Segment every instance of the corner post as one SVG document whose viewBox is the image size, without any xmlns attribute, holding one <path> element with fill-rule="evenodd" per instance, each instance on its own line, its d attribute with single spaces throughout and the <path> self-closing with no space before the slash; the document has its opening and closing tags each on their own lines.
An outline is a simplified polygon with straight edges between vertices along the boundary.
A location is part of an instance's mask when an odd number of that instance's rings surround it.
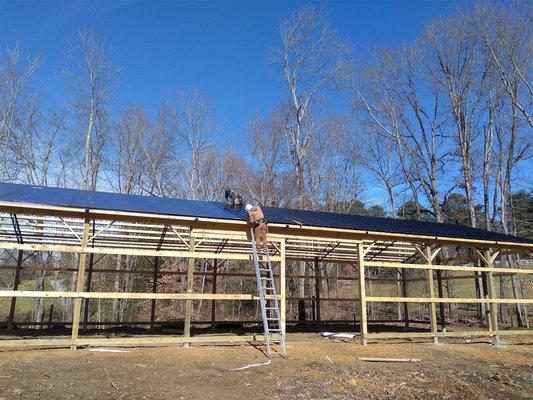
<svg viewBox="0 0 533 400">
<path fill-rule="evenodd" d="M 490 309 L 489 316 L 491 322 L 491 326 L 493 335 L 492 340 L 494 346 L 500 346 L 501 342 L 500 342 L 498 322 L 498 315 L 497 304 L 491 301 L 489 305 Z M 490 300 L 493 300 L 495 297 L 495 287 L 493 274 L 492 270 L 487 272 L 488 288 L 488 296 Z M 490 249 L 487 249 L 484 254 L 484 261 L 487 268 L 493 268 L 493 262 L 495 258 L 495 255 L 492 255 Z"/>
<path fill-rule="evenodd" d="M 280 312 L 281 332 L 284 337 L 286 333 L 286 271 L 285 248 L 285 240 L 283 239 L 280 243 L 280 257 L 281 257 L 279 273 L 280 278 L 279 279 L 280 288 L 279 292 L 280 300 Z"/>
<path fill-rule="evenodd" d="M 428 282 L 429 296 L 431 300 L 430 305 L 430 318 L 431 330 L 434 335 L 433 340 L 434 344 L 438 344 L 437 327 L 436 307 L 435 300 L 434 280 L 433 273 L 433 260 L 440 249 L 436 249 L 433 253 L 428 245 L 425 249 L 425 257 L 427 261 L 427 276 Z"/>
<path fill-rule="evenodd" d="M 361 344 L 365 347 L 367 344 L 367 336 L 368 332 L 367 321 L 366 298 L 366 290 L 364 257 L 365 257 L 364 249 L 362 241 L 358 245 L 358 253 L 359 275 L 359 288 L 360 310 L 360 332 Z"/>
<path fill-rule="evenodd" d="M 83 234 L 81 244 L 82 250 L 79 256 L 79 262 L 76 288 L 76 292 L 79 293 L 83 291 L 83 286 L 85 275 L 86 258 L 87 252 L 86 252 L 88 243 L 90 228 L 90 221 L 88 211 L 87 212 L 83 227 Z M 74 300 L 74 309 L 72 321 L 71 344 L 70 349 L 74 351 L 77 347 L 77 343 L 81 313 L 82 298 L 77 296 Z"/>
<path fill-rule="evenodd" d="M 184 334 L 184 338 L 190 338 L 191 328 L 192 310 L 193 306 L 192 299 L 187 299 L 185 302 L 185 313 Z M 194 274 L 195 258 L 191 256 L 188 260 L 187 279 L 187 283 L 186 294 L 193 294 Z M 191 228 L 190 233 L 190 237 L 189 246 L 190 252 L 194 252 L 195 242 L 193 235 L 193 231 Z M 189 347 L 191 343 L 185 342 L 183 347 Z"/>
</svg>

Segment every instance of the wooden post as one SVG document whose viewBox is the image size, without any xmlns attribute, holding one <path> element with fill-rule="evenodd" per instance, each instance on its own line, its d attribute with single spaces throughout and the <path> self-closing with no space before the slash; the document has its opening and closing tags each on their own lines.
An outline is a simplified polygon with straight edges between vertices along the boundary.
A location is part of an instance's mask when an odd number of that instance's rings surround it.
<svg viewBox="0 0 533 400">
<path fill-rule="evenodd" d="M 286 271 L 285 248 L 285 240 L 280 241 L 280 255 L 281 257 L 279 275 L 280 289 L 279 293 L 280 299 L 280 316 L 281 330 L 283 336 L 286 332 Z"/>
<path fill-rule="evenodd" d="M 436 335 L 433 338 L 433 342 L 438 345 L 437 329 L 436 306 L 434 300 L 435 297 L 434 282 L 432 264 L 434 257 L 437 253 L 432 253 L 431 249 L 428 245 L 425 249 L 425 256 L 427 261 L 428 267 L 427 274 L 428 282 L 429 296 L 432 300 L 430 304 L 430 319 L 431 331 Z"/>
<path fill-rule="evenodd" d="M 87 247 L 90 229 L 90 224 L 89 217 L 86 215 L 83 227 L 83 234 L 81 243 L 82 251 L 79 256 L 78 276 L 77 277 L 76 292 L 82 292 L 85 275 L 86 254 L 88 254 L 84 251 Z M 74 298 L 74 309 L 72 321 L 71 346 L 70 345 L 71 350 L 75 350 L 77 347 L 77 343 L 81 310 L 82 298 Z"/>
<path fill-rule="evenodd" d="M 402 268 L 401 272 L 402 286 L 402 297 L 408 297 L 407 286 L 406 273 L 406 269 Z M 409 328 L 409 314 L 408 303 L 404 302 L 403 303 L 403 312 L 404 322 L 405 328 Z"/>
<path fill-rule="evenodd" d="M 218 261 L 217 259 L 213 259 L 213 264 L 212 285 L 212 293 L 215 294 L 217 293 L 217 288 L 218 266 Z M 215 331 L 216 325 L 216 300 L 213 299 L 211 302 L 211 330 Z"/>
<path fill-rule="evenodd" d="M 91 290 L 92 276 L 94 260 L 94 253 L 90 253 L 89 258 L 89 266 L 88 266 L 86 290 L 88 292 Z M 86 331 L 88 327 L 89 307 L 90 299 L 86 298 L 84 301 L 84 315 L 83 320 L 84 330 Z M 97 221 L 93 220 L 92 227 L 92 238 L 95 234 L 96 222 Z M 94 238 L 91 243 L 94 248 Z"/>
<path fill-rule="evenodd" d="M 154 259 L 153 281 L 152 288 L 152 292 L 155 293 L 157 292 L 157 284 L 159 269 L 159 258 L 157 255 Z M 151 301 L 151 305 L 150 324 L 151 329 L 154 329 L 155 316 L 156 306 L 156 299 L 152 299 Z"/>
<path fill-rule="evenodd" d="M 365 283 L 365 276 L 364 253 L 363 242 L 358 243 L 358 253 L 359 275 L 359 289 L 360 311 L 360 330 L 361 344 L 365 347 L 367 344 L 367 339 L 366 337 L 368 332 L 367 323 L 367 311 Z"/>
<path fill-rule="evenodd" d="M 192 312 L 193 304 L 191 299 L 187 299 L 185 302 L 185 311 L 184 334 L 184 338 L 189 338 L 191 331 L 191 324 Z M 193 293 L 194 275 L 195 257 L 188 258 L 187 281 L 187 286 L 186 293 L 189 294 Z M 194 238 L 192 235 L 193 230 L 191 228 L 190 232 L 190 236 L 189 247 L 191 252 L 195 251 L 194 250 L 195 244 Z M 190 343 L 185 341 L 184 347 L 189 347 Z"/>
<path fill-rule="evenodd" d="M 491 323 L 492 332 L 495 334 L 492 338 L 493 345 L 498 346 L 501 344 L 499 334 L 498 319 L 497 304 L 493 302 L 489 303 L 490 310 L 489 315 Z M 491 272 L 487 272 L 488 286 L 488 295 L 489 299 L 495 299 L 495 287 L 494 283 L 493 272 L 489 271 Z M 495 256 L 492 255 L 489 248 L 486 252 L 485 250 L 484 259 L 485 263 L 488 268 L 492 268 Z"/>
<path fill-rule="evenodd" d="M 18 253 L 16 269 L 15 273 L 13 286 L 13 290 L 18 290 L 20 279 L 20 275 L 22 267 L 23 255 L 23 251 L 19 249 Z M 11 300 L 7 329 L 10 330 L 13 328 L 14 322 L 14 317 L 16 306 L 17 297 L 12 297 Z"/>
<path fill-rule="evenodd" d="M 315 281 L 315 290 L 316 318 L 316 323 L 319 324 L 321 323 L 320 306 L 320 276 L 319 261 L 318 257 L 315 257 L 314 263 Z"/>
</svg>

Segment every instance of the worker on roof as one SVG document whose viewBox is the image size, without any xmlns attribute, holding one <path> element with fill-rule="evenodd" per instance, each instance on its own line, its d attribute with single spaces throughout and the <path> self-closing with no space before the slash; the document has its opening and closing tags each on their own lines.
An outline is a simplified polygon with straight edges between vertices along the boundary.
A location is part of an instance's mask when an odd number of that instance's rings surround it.
<svg viewBox="0 0 533 400">
<path fill-rule="evenodd" d="M 264 214 L 262 210 L 259 206 L 254 206 L 250 204 L 246 204 L 245 208 L 248 213 L 248 220 L 253 230 L 256 241 L 259 247 L 263 248 L 266 253 L 268 251 L 267 236 L 268 232 L 268 228 L 266 220 Z"/>
<path fill-rule="evenodd" d="M 244 200 L 242 196 L 230 188 L 225 189 L 225 199 L 226 205 L 233 206 L 241 206 L 244 204 Z"/>
</svg>

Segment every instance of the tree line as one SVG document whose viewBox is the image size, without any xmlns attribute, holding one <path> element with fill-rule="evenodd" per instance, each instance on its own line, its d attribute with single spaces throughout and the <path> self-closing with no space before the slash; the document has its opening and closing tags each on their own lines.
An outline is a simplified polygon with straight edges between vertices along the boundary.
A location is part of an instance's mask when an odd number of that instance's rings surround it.
<svg viewBox="0 0 533 400">
<path fill-rule="evenodd" d="M 26 55 L 20 42 L 3 48 L 0 57 L 0 181 L 14 182 L 158 196 L 221 201 L 224 188 L 231 187 L 253 202 L 265 205 L 457 223 L 531 237 L 533 202 L 529 175 L 533 119 L 531 115 L 532 91 L 530 82 L 533 47 L 530 19 L 532 7 L 528 2 L 484 3 L 458 9 L 454 14 L 428 22 L 416 40 L 393 47 L 376 48 L 364 53 L 354 51 L 352 40 L 342 36 L 330 20 L 327 9 L 308 4 L 279 22 L 277 46 L 264 54 L 285 92 L 274 107 L 260 111 L 243 126 L 245 140 L 237 147 L 227 143 L 224 124 L 215 111 L 216 107 L 198 88 L 175 90 L 161 100 L 157 115 L 151 115 L 140 101 L 119 108 L 114 103 L 120 88 L 122 67 L 116 64 L 113 46 L 91 30 L 81 30 L 73 41 L 65 44 L 62 66 L 54 78 L 63 97 L 54 103 L 41 94 L 35 76 L 45 61 L 41 55 Z M 381 205 L 365 205 L 362 193 L 380 187 L 385 197 Z M 133 268 L 133 259 L 123 260 L 117 256 L 117 268 Z M 133 286 L 131 281 L 116 279 L 116 288 Z M 305 286 L 302 280 L 296 286 L 303 298 Z M 299 273 L 306 275 L 303 262 Z M 44 274 L 37 285 L 44 286 Z"/>
<path fill-rule="evenodd" d="M 229 185 L 259 204 L 349 212 L 363 211 L 358 205 L 366 188 L 379 185 L 386 195 L 385 212 L 374 208 L 376 214 L 445 221 L 446 203 L 454 199 L 467 208 L 469 225 L 515 233 L 513 195 L 521 186 L 530 153 L 532 120 L 531 113 L 532 90 L 529 81 L 532 50 L 529 2 L 504 4 L 475 4 L 471 10 L 459 9 L 454 15 L 428 22 L 417 40 L 390 48 L 374 49 L 367 54 L 356 54 L 348 38 L 343 38 L 330 22 L 326 8 L 306 5 L 279 23 L 279 45 L 267 57 L 286 92 L 277 105 L 252 117 L 244 128 L 246 138 L 238 149 L 226 143 L 224 125 L 214 111 L 214 106 L 198 88 L 180 89 L 162 99 L 157 116 L 150 116 L 142 102 L 116 108 L 113 100 L 120 88 L 121 67 L 114 62 L 114 48 L 92 31 L 80 31 L 75 41 L 65 44 L 63 65 L 56 78 L 65 97 L 51 108 L 35 84 L 35 74 L 45 61 L 42 57 L 25 55 L 20 44 L 4 48 L 0 66 L 0 178 L 5 181 L 140 194 L 212 200 L 221 198 L 222 189 Z M 530 198 L 529 183 L 526 179 L 525 195 Z"/>
</svg>

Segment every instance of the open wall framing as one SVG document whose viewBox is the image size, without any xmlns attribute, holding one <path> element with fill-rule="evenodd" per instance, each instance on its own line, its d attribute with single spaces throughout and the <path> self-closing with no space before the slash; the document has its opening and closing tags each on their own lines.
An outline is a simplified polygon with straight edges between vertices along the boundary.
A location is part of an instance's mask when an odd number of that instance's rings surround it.
<svg viewBox="0 0 533 400">
<path fill-rule="evenodd" d="M 107 210 L 97 210 L 24 203 L 0 202 L 0 248 L 13 258 L 13 287 L 7 290 L 0 290 L 0 297 L 12 299 L 7 325 L 13 325 L 17 298 L 71 298 L 74 302 L 70 338 L 50 338 L 0 339 L 0 347 L 69 346 L 74 349 L 78 346 L 99 345 L 156 345 L 235 342 L 248 342 L 263 339 L 258 326 L 257 334 L 233 335 L 191 335 L 193 301 L 220 302 L 235 300 L 256 302 L 259 298 L 252 294 L 217 293 L 216 282 L 211 293 L 194 293 L 193 277 L 211 274 L 215 279 L 224 275 L 215 268 L 211 271 L 195 271 L 195 260 L 208 260 L 214 266 L 231 259 L 251 263 L 251 246 L 247 236 L 247 225 L 244 221 L 175 216 Z M 294 279 L 303 278 L 315 280 L 314 307 L 314 321 L 321 322 L 320 303 L 334 299 L 325 298 L 320 290 L 320 263 L 333 262 L 350 265 L 354 272 L 353 277 L 346 277 L 355 283 L 353 296 L 344 300 L 358 303 L 357 324 L 362 344 L 381 339 L 409 337 L 427 338 L 436 342 L 443 337 L 490 336 L 497 345 L 502 335 L 530 335 L 533 330 L 525 329 L 501 330 L 498 318 L 498 304 L 533 304 L 532 298 L 498 298 L 495 288 L 495 277 L 505 275 L 531 277 L 533 269 L 515 266 L 501 267 L 498 258 L 518 253 L 530 257 L 533 247 L 530 243 L 488 241 L 475 239 L 367 231 L 270 223 L 269 246 L 278 280 L 283 333 L 286 329 L 287 302 L 303 300 L 286 296 L 287 279 L 286 262 L 300 261 L 308 264 L 314 276 L 288 276 Z M 161 300 L 180 300 L 185 302 L 183 334 L 179 336 L 108 338 L 85 337 L 80 334 L 80 327 L 87 327 L 87 305 L 94 299 L 136 299 L 152 301 L 150 320 L 145 323 L 154 325 L 155 303 Z M 19 279 L 25 257 L 36 252 L 73 253 L 77 255 L 77 267 L 72 270 L 77 276 L 74 291 L 41 291 L 19 290 Z M 90 284 L 95 274 L 109 272 L 98 268 L 97 259 L 105 255 L 141 256 L 150 259 L 153 270 L 153 292 L 97 292 Z M 369 332 L 368 307 L 370 303 L 394 303 L 403 305 L 426 304 L 429 308 L 429 330 L 425 332 Z M 368 272 L 377 269 L 392 269 L 401 273 L 408 270 L 420 271 L 425 276 L 416 280 L 425 284 L 425 290 L 414 293 L 404 290 L 401 296 L 375 296 L 367 293 L 367 283 L 373 279 Z M 444 331 L 442 304 L 483 304 L 488 322 L 486 330 Z M 186 291 L 181 293 L 157 293 L 158 264 L 161 258 L 179 258 L 189 260 L 185 275 Z M 442 291 L 442 273 L 448 271 L 463 273 L 462 279 L 481 279 L 486 289 L 483 297 L 446 298 Z M 476 259 L 476 266 L 457 265 L 461 257 L 447 258 L 443 255 L 449 247 L 466 249 L 467 259 Z M 210 322 L 214 327 L 218 319 L 213 311 Z"/>
</svg>

